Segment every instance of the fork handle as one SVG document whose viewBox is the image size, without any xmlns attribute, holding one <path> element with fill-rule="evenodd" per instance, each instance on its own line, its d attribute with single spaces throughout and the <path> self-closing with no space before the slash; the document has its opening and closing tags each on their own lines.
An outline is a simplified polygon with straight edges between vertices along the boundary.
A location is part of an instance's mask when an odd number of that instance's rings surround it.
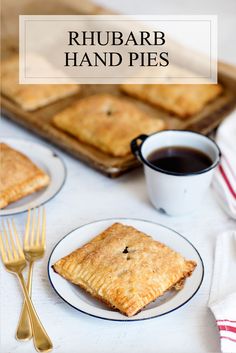
<svg viewBox="0 0 236 353">
<path fill-rule="evenodd" d="M 43 326 L 40 321 L 27 290 L 27 289 L 22 273 L 18 273 L 17 275 L 21 285 L 24 295 L 30 318 L 32 328 L 34 345 L 37 351 L 40 352 L 47 352 L 51 351 L 53 347 L 52 343 Z"/>
<path fill-rule="evenodd" d="M 30 319 L 27 306 L 25 299 L 23 302 L 22 309 L 20 317 L 17 328 L 16 335 L 17 340 L 23 341 L 30 340 L 32 337 L 32 331 Z M 32 288 L 32 279 L 33 265 L 33 261 L 29 261 L 29 267 L 27 283 L 27 288 L 29 295 L 30 296 L 31 296 Z"/>
</svg>

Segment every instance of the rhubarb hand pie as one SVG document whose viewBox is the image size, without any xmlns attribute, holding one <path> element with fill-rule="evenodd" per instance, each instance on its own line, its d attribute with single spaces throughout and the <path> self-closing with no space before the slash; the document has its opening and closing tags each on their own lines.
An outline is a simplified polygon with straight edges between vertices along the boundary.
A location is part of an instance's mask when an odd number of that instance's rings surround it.
<svg viewBox="0 0 236 353">
<path fill-rule="evenodd" d="M 194 261 L 185 260 L 182 256 L 165 245 L 159 242 L 154 240 L 149 236 L 130 226 L 115 223 L 100 234 L 88 243 L 56 262 L 53 266 L 53 270 L 72 283 L 79 286 L 84 289 L 94 297 L 104 302 L 113 308 L 128 316 L 133 316 L 148 304 L 162 295 L 167 291 L 171 289 L 179 290 L 183 287 L 183 283 L 186 277 L 190 276 L 196 266 Z"/>
<path fill-rule="evenodd" d="M 80 90 L 80 86 L 75 84 L 39 84 L 35 85 L 27 84 L 19 84 L 19 59 L 18 55 L 15 55 L 5 60 L 1 63 L 2 65 L 1 75 L 2 85 L 1 89 L 3 94 L 5 95 L 15 102 L 25 110 L 28 111 L 32 111 L 56 101 L 76 93 Z"/>
<path fill-rule="evenodd" d="M 98 94 L 80 100 L 63 111 L 54 116 L 53 122 L 56 127 L 72 135 L 81 141 L 91 145 L 100 150 L 113 156 L 120 157 L 127 156 L 130 152 L 130 144 L 131 140 L 140 134 L 149 134 L 164 128 L 164 121 L 150 116 L 138 108 L 132 103 L 124 99 L 107 94 Z"/>
<path fill-rule="evenodd" d="M 49 176 L 45 172 L 40 169 L 28 158 L 23 154 L 12 148 L 4 143 L 0 143 L 0 209 L 5 207 L 9 204 L 18 200 L 28 195 L 45 187 L 49 184 L 50 180 Z"/>
<path fill-rule="evenodd" d="M 158 107 L 162 108 L 175 114 L 180 118 L 186 118 L 200 112 L 207 104 L 209 102 L 215 99 L 222 91 L 222 86 L 218 84 L 160 84 L 162 85 L 154 84 L 147 85 L 143 84 L 121 84 L 121 90 L 129 95 L 137 98 Z"/>
</svg>

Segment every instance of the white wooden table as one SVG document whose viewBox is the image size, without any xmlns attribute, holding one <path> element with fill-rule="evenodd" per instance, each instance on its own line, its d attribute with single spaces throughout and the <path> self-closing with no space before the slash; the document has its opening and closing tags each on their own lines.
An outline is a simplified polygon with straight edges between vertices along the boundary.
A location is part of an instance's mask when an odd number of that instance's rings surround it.
<svg viewBox="0 0 236 353">
<path fill-rule="evenodd" d="M 65 161 L 68 172 L 66 183 L 60 193 L 47 204 L 47 250 L 45 258 L 36 264 L 33 283 L 33 299 L 38 312 L 54 343 L 55 353 L 72 353 L 76 352 L 87 353 L 120 353 L 133 352 L 138 353 L 149 352 L 171 353 L 198 352 L 219 352 L 218 334 L 214 319 L 207 306 L 212 270 L 215 239 L 220 232 L 235 227 L 235 223 L 226 216 L 216 202 L 214 193 L 210 190 L 203 202 L 201 208 L 191 216 L 178 218 L 172 218 L 158 213 L 150 204 L 147 197 L 142 169 L 137 170 L 115 180 L 111 180 L 61 152 L 57 151 Z M 186 305 L 170 314 L 159 318 L 140 322 L 126 323 L 111 322 L 90 317 L 71 308 L 58 297 L 50 285 L 47 276 L 47 263 L 50 252 L 59 239 L 76 227 L 88 222 L 109 217 L 129 217 L 146 219 L 167 225 L 184 235 L 195 245 L 202 255 L 205 266 L 205 279 L 197 295 Z M 1 283 L 0 287 L 1 319 L 1 340 L 0 351 L 6 353 L 26 353 L 33 352 L 32 342 L 20 343 L 15 340 L 14 336 L 22 300 L 19 294 L 19 286 L 15 277 L 5 272 L 1 263 Z M 40 142 L 40 140 L 4 118 L 1 122 L 1 135 L 35 140 Z M 14 216 L 19 229 L 23 231 L 26 214 Z"/>
<path fill-rule="evenodd" d="M 60 193 L 47 204 L 47 250 L 45 258 L 35 266 L 33 285 L 33 299 L 39 314 L 54 344 L 54 353 L 127 353 L 173 353 L 194 353 L 219 352 L 219 342 L 217 329 L 213 316 L 207 307 L 212 271 L 215 240 L 217 235 L 225 230 L 234 228 L 236 223 L 229 219 L 218 205 L 212 190 L 206 195 L 201 208 L 190 217 L 172 218 L 159 214 L 150 204 L 147 198 L 143 174 L 141 169 L 115 180 L 109 179 L 58 150 L 66 164 L 68 172 L 66 183 Z M 203 284 L 196 296 L 184 306 L 170 314 L 151 320 L 129 323 L 112 322 L 90 317 L 73 309 L 62 301 L 51 288 L 47 276 L 47 263 L 50 252 L 59 239 L 73 229 L 85 223 L 109 217 L 127 217 L 140 218 L 158 222 L 171 227 L 185 236 L 195 245 L 202 255 L 205 266 L 205 276 Z M 221 28 L 219 35 L 220 43 L 220 58 L 235 64 L 236 48 L 232 45 L 234 36 L 233 26 L 235 22 L 235 0 L 228 0 L 217 3 L 213 0 L 207 2 L 203 0 L 199 1 L 195 10 L 196 1 L 183 0 L 162 2 L 155 0 L 136 1 L 118 0 L 100 0 L 99 2 L 126 13 L 171 13 L 219 13 Z M 23 343 L 17 342 L 14 337 L 18 318 L 20 313 L 22 299 L 19 294 L 19 286 L 15 277 L 7 273 L 0 263 L 0 302 L 1 306 L 0 317 L 1 328 L 0 333 L 0 351 L 4 353 L 29 353 L 34 352 L 32 341 Z M 5 136 L 31 139 L 41 142 L 37 138 L 3 118 L 0 123 L 0 135 Z M 22 214 L 15 217 L 19 229 L 23 230 L 26 214 Z"/>
</svg>

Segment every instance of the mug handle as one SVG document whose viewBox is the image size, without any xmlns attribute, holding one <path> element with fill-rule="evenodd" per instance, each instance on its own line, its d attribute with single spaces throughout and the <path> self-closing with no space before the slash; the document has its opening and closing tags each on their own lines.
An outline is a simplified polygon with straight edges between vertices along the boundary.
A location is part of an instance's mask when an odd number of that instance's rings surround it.
<svg viewBox="0 0 236 353">
<path fill-rule="evenodd" d="M 144 134 L 142 134 L 138 136 L 132 140 L 130 144 L 131 150 L 134 156 L 141 162 L 142 162 L 141 159 L 140 148 L 142 144 L 149 136 Z M 138 144 L 139 141 L 141 141 L 142 142 Z"/>
</svg>

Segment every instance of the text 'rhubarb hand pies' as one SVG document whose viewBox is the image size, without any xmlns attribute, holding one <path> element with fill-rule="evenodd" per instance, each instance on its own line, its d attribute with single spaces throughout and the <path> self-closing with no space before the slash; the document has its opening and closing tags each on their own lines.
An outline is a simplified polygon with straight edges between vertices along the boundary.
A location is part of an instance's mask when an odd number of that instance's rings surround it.
<svg viewBox="0 0 236 353">
<path fill-rule="evenodd" d="M 209 102 L 215 99 L 222 91 L 222 86 L 218 84 L 149 84 L 151 85 L 139 84 L 132 85 L 130 84 L 121 85 L 121 90 L 129 95 L 137 98 L 153 105 L 164 109 L 175 114 L 180 118 L 186 118 L 200 112 L 207 104 Z"/>
<path fill-rule="evenodd" d="M 191 275 L 196 266 L 195 261 L 187 261 L 179 254 L 160 242 L 154 240 L 149 236 L 130 226 L 123 225 L 119 223 L 115 223 L 82 247 L 56 262 L 53 266 L 53 270 L 69 281 L 83 288 L 93 296 L 109 305 L 111 307 L 128 316 L 133 316 L 148 304 L 156 299 L 172 288 L 178 290 L 182 288 L 185 278 Z"/>
<path fill-rule="evenodd" d="M 5 60 L 1 64 L 2 68 L 1 72 L 2 88 L 1 86 L 2 93 L 20 106 L 27 111 L 32 111 L 66 97 L 72 95 L 76 93 L 80 90 L 80 86 L 75 84 L 32 84 L 19 84 L 19 59 L 18 55 L 15 55 Z"/>
<path fill-rule="evenodd" d="M 120 157 L 127 156 L 130 152 L 130 141 L 141 133 L 148 134 L 164 129 L 164 121 L 150 116 L 136 107 L 133 103 L 121 98 L 107 94 L 98 94 L 80 100 L 76 103 L 54 116 L 53 122 L 56 127 L 69 133 L 80 140 L 95 147 L 104 152 L 113 156 Z"/>
<path fill-rule="evenodd" d="M 12 148 L 4 143 L 0 143 L 0 209 L 5 207 L 9 204 L 18 200 L 41 189 L 45 187 L 49 184 L 50 180 L 49 176 L 45 172 L 40 169 L 27 157 L 23 154 Z"/>
</svg>

